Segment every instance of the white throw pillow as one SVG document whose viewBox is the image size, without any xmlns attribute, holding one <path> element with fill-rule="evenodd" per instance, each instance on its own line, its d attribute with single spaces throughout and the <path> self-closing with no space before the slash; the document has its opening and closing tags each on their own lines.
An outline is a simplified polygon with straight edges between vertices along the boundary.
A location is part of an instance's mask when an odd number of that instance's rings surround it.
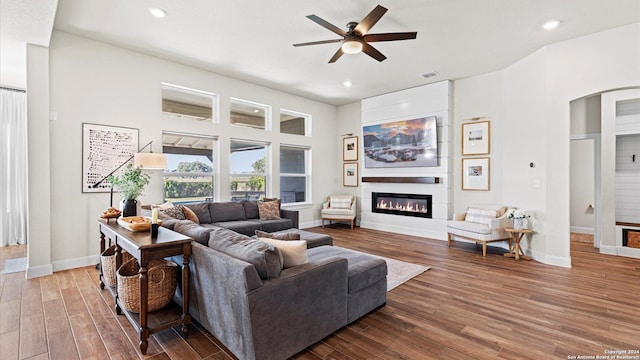
<svg viewBox="0 0 640 360">
<path fill-rule="evenodd" d="M 350 209 L 351 207 L 351 200 L 353 200 L 349 197 L 331 197 L 330 200 L 330 208 L 337 209 Z"/>
<path fill-rule="evenodd" d="M 465 221 L 490 225 L 491 221 L 497 217 L 497 210 L 491 210 L 472 208 L 470 207 L 467 211 L 465 218 Z"/>
<path fill-rule="evenodd" d="M 280 240 L 268 238 L 258 238 L 260 240 L 273 245 L 280 251 L 283 257 L 283 262 L 284 268 L 287 268 L 303 264 L 307 262 L 307 244 L 306 240 Z"/>
</svg>

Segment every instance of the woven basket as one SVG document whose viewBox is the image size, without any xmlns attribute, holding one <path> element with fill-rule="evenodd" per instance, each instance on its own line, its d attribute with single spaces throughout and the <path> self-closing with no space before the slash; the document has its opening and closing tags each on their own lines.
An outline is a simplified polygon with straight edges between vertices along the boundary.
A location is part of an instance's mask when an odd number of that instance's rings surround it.
<svg viewBox="0 0 640 360">
<path fill-rule="evenodd" d="M 112 245 L 103 252 L 100 259 L 102 272 L 103 276 L 103 280 L 105 284 L 111 287 L 115 287 L 116 283 L 116 261 L 115 250 L 116 246 Z M 122 251 L 122 263 L 124 263 L 133 257 L 126 251 Z"/>
<path fill-rule="evenodd" d="M 160 309 L 165 306 L 172 300 L 177 284 L 178 265 L 172 262 L 164 260 L 150 260 L 148 267 L 148 312 Z M 117 287 L 118 297 L 123 308 L 129 312 L 140 313 L 139 277 L 138 273 L 139 267 L 138 261 L 134 258 L 122 264 L 117 273 Z"/>
</svg>

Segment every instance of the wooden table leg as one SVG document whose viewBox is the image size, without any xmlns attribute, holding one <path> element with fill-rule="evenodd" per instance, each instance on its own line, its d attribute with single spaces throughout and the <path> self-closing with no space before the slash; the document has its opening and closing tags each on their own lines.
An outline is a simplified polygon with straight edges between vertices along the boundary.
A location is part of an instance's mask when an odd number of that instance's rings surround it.
<svg viewBox="0 0 640 360">
<path fill-rule="evenodd" d="M 182 334 L 184 338 L 188 337 L 189 333 L 189 329 L 188 324 L 190 323 L 191 319 L 189 312 L 189 285 L 190 277 L 189 264 L 189 260 L 191 249 L 191 244 L 185 244 L 184 247 L 183 257 L 182 274 L 182 287 L 183 303 L 182 326 Z"/>
<path fill-rule="evenodd" d="M 139 273 L 140 310 L 139 317 L 140 315 L 140 323 L 139 336 L 140 340 L 139 347 L 143 355 L 146 353 L 148 346 L 149 329 L 147 325 L 148 297 L 148 261 L 144 255 L 141 255 Z"/>
<path fill-rule="evenodd" d="M 105 250 L 105 235 L 101 230 L 100 233 L 100 256 Z M 104 275 L 102 267 L 100 263 L 99 262 L 98 266 L 100 270 L 100 274 L 99 279 L 100 279 L 100 283 L 99 285 L 101 289 L 105 289 L 104 279 Z"/>
</svg>

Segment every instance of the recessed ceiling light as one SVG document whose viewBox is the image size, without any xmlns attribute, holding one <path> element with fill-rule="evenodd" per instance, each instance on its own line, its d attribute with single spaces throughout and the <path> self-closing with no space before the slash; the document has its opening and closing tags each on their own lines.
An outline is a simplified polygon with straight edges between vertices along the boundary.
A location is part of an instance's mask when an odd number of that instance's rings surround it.
<svg viewBox="0 0 640 360">
<path fill-rule="evenodd" d="M 546 21 L 546 22 L 542 24 L 542 28 L 546 30 L 551 30 L 556 28 L 560 25 L 561 21 L 562 20 L 557 19 L 553 19 L 553 20 Z"/>
<path fill-rule="evenodd" d="M 348 81 L 344 81 L 343 83 L 344 87 L 348 87 L 347 88 L 352 86 L 352 82 L 347 80 Z"/>
<path fill-rule="evenodd" d="M 153 7 L 149 8 L 149 10 L 150 14 L 157 18 L 162 18 L 166 17 L 167 13 L 164 9 Z"/>
</svg>

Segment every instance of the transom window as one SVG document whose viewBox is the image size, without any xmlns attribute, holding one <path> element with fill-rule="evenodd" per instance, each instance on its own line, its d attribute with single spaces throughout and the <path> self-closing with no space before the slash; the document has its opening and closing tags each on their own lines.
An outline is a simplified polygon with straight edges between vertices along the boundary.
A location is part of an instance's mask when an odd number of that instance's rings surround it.
<svg viewBox="0 0 640 360">
<path fill-rule="evenodd" d="M 182 118 L 189 118 L 197 120 L 216 120 L 214 116 L 217 112 L 218 97 L 216 94 L 165 83 L 162 83 L 161 91 L 162 95 L 162 112 L 167 115 Z"/>
<path fill-rule="evenodd" d="M 310 136 L 310 122 L 311 116 L 309 115 L 283 109 L 280 109 L 280 133 L 306 136 Z"/>
<path fill-rule="evenodd" d="M 283 203 L 298 203 L 311 202 L 308 198 L 309 191 L 310 173 L 308 162 L 310 148 L 284 145 L 280 146 L 280 196 Z"/>
<path fill-rule="evenodd" d="M 241 126 L 264 130 L 268 128 L 270 117 L 270 108 L 269 106 L 252 102 L 235 98 L 230 98 L 230 121 L 232 125 Z"/>
<path fill-rule="evenodd" d="M 165 201 L 170 201 L 174 203 L 185 203 L 205 201 L 214 201 L 215 170 L 214 153 L 216 138 L 197 135 L 163 132 L 163 152 L 167 157 L 167 167 L 164 172 L 164 193 Z"/>
<path fill-rule="evenodd" d="M 230 152 L 231 201 L 240 201 L 245 199 L 252 200 L 257 200 L 266 197 L 267 175 L 267 144 L 263 143 L 239 140 L 232 140 Z"/>
</svg>

